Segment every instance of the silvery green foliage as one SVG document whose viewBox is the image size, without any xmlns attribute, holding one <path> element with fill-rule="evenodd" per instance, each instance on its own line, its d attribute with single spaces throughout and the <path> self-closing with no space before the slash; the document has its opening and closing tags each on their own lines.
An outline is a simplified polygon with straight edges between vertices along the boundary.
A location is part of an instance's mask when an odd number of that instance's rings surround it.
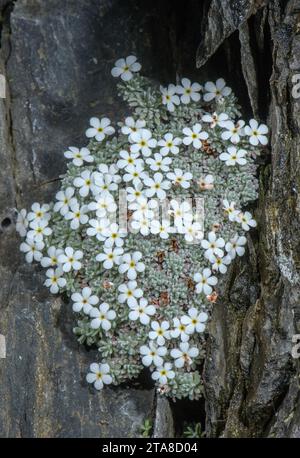
<svg viewBox="0 0 300 458">
<path fill-rule="evenodd" d="M 141 67 L 132 55 L 117 62 L 111 74 L 123 80 L 118 86 L 119 93 L 131 108 L 131 115 L 114 129 L 107 118 L 92 118 L 86 134 L 90 141 L 87 148 L 70 147 L 65 156 L 71 160 L 54 203 L 41 205 L 36 202 L 28 214 L 24 209 L 19 212 L 17 230 L 24 239 L 20 249 L 26 254 L 27 262 L 37 261 L 47 268 L 45 285 L 55 294 L 65 292 L 70 296 L 77 323 L 74 330 L 79 342 L 99 349 L 99 362 L 91 364 L 86 380 L 98 389 L 111 382 L 116 385 L 138 376 L 145 365 L 149 368 L 160 393 L 171 397 L 196 399 L 201 396 L 203 385 L 200 368 L 203 361 L 206 323 L 217 296 L 215 289 L 218 277 L 225 273 L 235 256 L 244 254 L 246 240 L 243 234 L 256 224 L 249 212 L 243 213 L 241 209 L 257 197 L 257 185 L 255 158 L 261 146 L 267 144 L 267 127 L 251 120 L 248 125 L 242 120 L 235 96 L 221 78 L 215 83 L 209 82 L 203 87 L 184 78 L 178 86 L 159 87 L 138 73 Z M 197 202 L 204 211 L 204 219 L 196 221 L 191 206 Z M 128 217 L 128 228 L 121 227 L 119 209 Z M 120 201 L 121 190 L 126 200 Z"/>
</svg>

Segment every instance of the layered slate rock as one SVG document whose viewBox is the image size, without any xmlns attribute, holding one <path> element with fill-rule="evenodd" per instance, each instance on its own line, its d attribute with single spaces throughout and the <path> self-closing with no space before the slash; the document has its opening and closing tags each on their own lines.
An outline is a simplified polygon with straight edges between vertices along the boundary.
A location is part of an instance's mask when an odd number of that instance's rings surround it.
<svg viewBox="0 0 300 458">
<path fill-rule="evenodd" d="M 296 394 L 299 389 L 299 366 L 291 354 L 293 335 L 299 333 L 300 300 L 299 225 L 300 158 L 299 154 L 300 126 L 300 100 L 292 97 L 292 76 L 300 70 L 299 1 L 280 2 L 270 2 L 247 21 L 238 22 L 230 31 L 232 35 L 224 45 L 229 48 L 228 54 L 240 46 L 241 71 L 247 85 L 249 97 L 254 112 L 267 119 L 272 132 L 269 155 L 266 150 L 266 160 L 260 171 L 260 197 L 256 214 L 258 225 L 257 235 L 251 233 L 252 241 L 247 259 L 239 260 L 232 269 L 227 280 L 225 297 L 221 298 L 215 309 L 212 321 L 205 369 L 207 429 L 208 436 L 241 437 L 300 437 L 299 424 L 300 403 Z M 220 45 L 218 37 L 214 40 L 209 20 L 203 35 L 202 49 L 214 49 Z M 245 4 L 244 15 L 252 8 L 251 3 L 261 6 L 262 2 L 221 2 L 223 4 L 232 4 L 227 14 L 233 14 L 237 4 Z M 227 19 L 218 17 L 219 27 L 226 28 Z M 207 13 L 216 28 L 211 10 Z M 198 67 L 208 59 L 198 60 Z M 212 2 L 211 9 L 216 4 L 220 2 Z"/>
<path fill-rule="evenodd" d="M 28 207 L 33 200 L 50 202 L 58 186 L 58 177 L 64 170 L 63 152 L 66 147 L 85 143 L 83 133 L 90 116 L 105 114 L 116 121 L 124 115 L 124 107 L 120 104 L 109 70 L 119 56 L 137 53 L 145 68 L 145 72 L 165 84 L 184 74 L 200 81 L 224 76 L 242 101 L 245 117 L 253 115 L 268 123 L 273 133 L 260 168 L 260 200 L 252 206 L 259 225 L 250 235 L 248 255 L 233 264 L 223 283 L 224 292 L 217 303 L 211 320 L 204 374 L 206 393 L 206 419 L 201 411 L 195 420 L 205 422 L 208 437 L 300 437 L 299 364 L 291 356 L 292 336 L 300 332 L 299 164 L 300 124 L 300 99 L 292 98 L 292 76 L 300 71 L 300 10 L 298 0 L 274 1 L 235 0 L 189 1 L 184 11 L 178 2 L 146 2 L 107 0 L 47 0 L 1 0 L 0 5 L 2 15 L 0 72 L 8 79 L 6 99 L 0 101 L 0 331 L 5 338 L 7 358 L 0 358 L 0 437 L 123 437 L 138 436 L 144 419 L 156 417 L 154 435 L 173 434 L 172 418 L 168 407 L 159 401 L 156 414 L 156 398 L 152 390 L 133 387 L 108 388 L 99 395 L 87 387 L 84 379 L 86 368 L 96 355 L 79 347 L 72 333 L 73 321 L 69 306 L 60 299 L 51 297 L 43 286 L 43 273 L 36 268 L 25 264 L 18 251 L 19 240 L 15 234 L 15 208 Z"/>
<path fill-rule="evenodd" d="M 43 286 L 44 274 L 35 266 L 26 265 L 19 253 L 19 240 L 15 233 L 15 208 L 28 207 L 34 201 L 50 202 L 58 188 L 59 175 L 64 172 L 65 162 L 63 152 L 70 145 L 85 145 L 84 132 L 91 116 L 105 114 L 117 122 L 124 114 L 124 108 L 120 103 L 110 71 L 113 63 L 119 56 L 140 52 L 153 77 L 163 72 L 159 67 L 169 61 L 168 51 L 153 46 L 152 37 L 158 29 L 163 40 L 165 31 L 160 25 L 160 14 L 152 7 L 146 15 L 135 3 L 116 1 L 44 0 L 19 0 L 15 2 L 1 2 L 3 21 L 2 27 L 1 72 L 7 74 L 7 98 L 0 101 L 0 266 L 0 332 L 5 338 L 7 355 L 0 359 L 0 437 L 135 437 L 140 434 L 142 425 L 146 418 L 151 418 L 155 410 L 154 392 L 150 389 L 127 387 L 106 390 L 100 394 L 88 388 L 85 378 L 86 370 L 98 355 L 80 348 L 72 331 L 74 323 L 69 304 L 64 304 L 61 298 L 53 298 Z"/>
</svg>

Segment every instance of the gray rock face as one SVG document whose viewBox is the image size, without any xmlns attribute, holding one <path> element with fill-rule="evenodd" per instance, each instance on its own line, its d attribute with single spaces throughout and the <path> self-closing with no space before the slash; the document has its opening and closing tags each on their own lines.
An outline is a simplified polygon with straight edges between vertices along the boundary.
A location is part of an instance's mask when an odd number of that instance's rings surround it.
<svg viewBox="0 0 300 458">
<path fill-rule="evenodd" d="M 250 100 L 255 113 L 269 113 L 268 122 L 272 130 L 271 147 L 271 163 L 261 168 L 260 195 L 256 216 L 258 223 L 258 239 L 254 239 L 249 251 L 248 261 L 243 259 L 231 272 L 228 281 L 228 294 L 214 310 L 205 369 L 207 424 L 208 436 L 241 437 L 300 437 L 299 426 L 299 381 L 297 360 L 293 360 L 291 353 L 293 335 L 299 333 L 300 294 L 299 267 L 299 137 L 300 103 L 292 95 L 292 77 L 300 69 L 299 38 L 299 1 L 275 2 L 268 4 L 246 23 L 238 22 L 229 32 L 240 31 L 230 42 L 229 46 L 237 47 L 240 40 L 242 72 L 247 85 Z M 214 7 L 219 2 L 212 2 L 201 48 L 205 58 L 198 60 L 198 66 L 207 61 L 211 49 L 219 46 L 219 37 L 212 36 L 215 29 L 226 30 L 227 18 L 213 17 Z M 230 2 L 234 6 L 226 12 L 231 16 L 237 4 L 245 6 L 245 16 L 250 11 L 252 2 Z M 270 81 L 266 80 L 269 71 Z"/>
<path fill-rule="evenodd" d="M 0 71 L 7 79 L 6 99 L 0 99 L 0 332 L 0 342 L 0 437 L 134 437 L 139 435 L 141 426 L 146 418 L 154 418 L 154 433 L 156 437 L 175 434 L 169 405 L 156 399 L 151 389 L 122 387 L 105 390 L 100 394 L 89 389 L 84 381 L 85 370 L 95 355 L 78 346 L 72 333 L 73 319 L 68 306 L 59 298 L 53 298 L 43 286 L 42 272 L 26 264 L 18 250 L 19 240 L 15 233 L 15 208 L 27 207 L 35 200 L 50 201 L 58 187 L 58 177 L 64 170 L 63 152 L 68 146 L 85 144 L 84 132 L 90 116 L 105 114 L 116 121 L 125 114 L 125 108 L 119 101 L 109 69 L 119 56 L 136 53 L 141 59 L 145 73 L 164 83 L 184 74 L 200 79 L 224 76 L 257 117 L 267 118 L 272 131 L 270 151 L 260 169 L 260 198 L 255 211 L 259 229 L 249 237 L 249 254 L 233 265 L 226 280 L 225 292 L 216 305 L 211 321 L 204 372 L 206 395 L 206 432 L 209 437 L 300 437 L 299 364 L 291 357 L 292 335 L 300 333 L 299 194 L 300 99 L 292 98 L 292 76 L 300 71 L 300 13 L 298 0 L 279 1 L 219 0 L 199 2 L 189 0 L 187 9 L 174 2 L 144 2 L 113 0 L 16 0 L 1 0 L 0 7 L 2 15 Z M 195 59 L 198 44 L 197 68 Z"/>
<path fill-rule="evenodd" d="M 174 437 L 174 422 L 173 418 L 172 413 L 168 399 L 159 396 L 157 399 L 153 431 L 153 438 L 170 438 Z"/>
<path fill-rule="evenodd" d="M 170 62 L 167 49 L 155 47 L 150 39 L 156 28 L 161 28 L 160 36 L 164 39 L 164 29 L 160 25 L 160 15 L 153 7 L 145 14 L 135 3 L 118 1 L 42 0 L 19 0 L 14 5 L 10 2 L 1 2 L 3 21 L 0 73 L 5 73 L 7 81 L 7 98 L 0 100 L 0 307 L 0 332 L 5 338 L 7 358 L 0 358 L 0 437 L 137 437 L 144 419 L 151 418 L 155 406 L 153 390 L 129 388 L 109 389 L 100 394 L 88 389 L 84 374 L 96 355 L 79 347 L 72 332 L 73 322 L 69 307 L 58 298 L 51 297 L 43 286 L 43 275 L 34 267 L 25 264 L 19 250 L 19 240 L 15 233 L 14 221 L 15 215 L 14 208 L 28 207 L 34 201 L 51 201 L 58 186 L 58 177 L 63 172 L 65 162 L 63 151 L 70 145 L 85 145 L 84 131 L 91 116 L 105 114 L 117 121 L 124 114 L 124 108 L 120 103 L 110 70 L 116 58 L 135 52 L 142 55 L 147 70 L 154 77 L 160 74 L 159 62 Z"/>
</svg>

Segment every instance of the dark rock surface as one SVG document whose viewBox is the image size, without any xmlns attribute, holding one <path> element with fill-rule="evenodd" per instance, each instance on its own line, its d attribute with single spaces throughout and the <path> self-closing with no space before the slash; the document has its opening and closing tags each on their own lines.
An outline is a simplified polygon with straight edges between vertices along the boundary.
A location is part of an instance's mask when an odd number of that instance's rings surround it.
<svg viewBox="0 0 300 458">
<path fill-rule="evenodd" d="M 160 38 L 167 40 L 155 2 L 145 15 L 135 2 L 85 0 L 20 0 L 16 2 L 2 2 L 1 73 L 7 74 L 7 98 L 0 101 L 0 330 L 6 341 L 6 359 L 0 359 L 0 437 L 133 437 L 139 435 L 144 419 L 152 417 L 155 406 L 153 390 L 119 388 L 106 390 L 100 395 L 89 389 L 84 381 L 86 370 L 94 357 L 93 353 L 85 351 L 77 345 L 72 330 L 73 324 L 70 311 L 60 298 L 53 298 L 42 285 L 43 275 L 34 267 L 25 264 L 18 247 L 19 241 L 14 229 L 14 208 L 28 207 L 34 200 L 51 201 L 57 187 L 59 174 L 63 172 L 65 163 L 63 152 L 70 145 L 85 144 L 84 133 L 90 116 L 105 114 L 118 120 L 124 109 L 117 96 L 115 82 L 109 72 L 117 57 L 135 52 L 142 55 L 146 69 L 153 77 L 164 76 L 158 62 L 170 62 L 168 50 L 154 45 L 151 38 L 156 29 L 161 29 Z"/>
<path fill-rule="evenodd" d="M 217 305 L 212 321 L 205 369 L 207 416 L 207 435 L 212 436 L 237 437 L 300 437 L 299 422 L 299 362 L 291 356 L 292 336 L 299 333 L 300 302 L 299 249 L 299 218 L 300 164 L 299 160 L 300 112 L 300 100 L 292 97 L 292 76 L 300 70 L 299 44 L 300 14 L 299 1 L 275 1 L 269 3 L 245 24 L 239 26 L 239 35 L 234 35 L 228 46 L 241 46 L 242 72 L 247 85 L 253 110 L 261 115 L 268 113 L 268 123 L 272 130 L 270 163 L 260 169 L 260 197 L 256 214 L 258 222 L 258 238 L 252 236 L 248 258 L 232 269 L 227 298 Z M 212 30 L 209 20 L 201 46 L 205 49 L 206 37 L 211 35 Z M 232 2 L 233 6 L 244 3 L 250 8 L 252 2 Z"/>
<path fill-rule="evenodd" d="M 253 113 L 268 123 L 272 130 L 271 147 L 260 168 L 260 197 L 255 213 L 260 226 L 249 238 L 249 253 L 231 267 L 224 295 L 216 305 L 211 322 L 204 376 L 206 392 L 206 415 L 194 419 L 206 424 L 207 437 L 300 437 L 299 360 L 291 358 L 292 336 L 300 332 L 300 247 L 299 243 L 300 141 L 300 99 L 292 98 L 292 76 L 300 71 L 300 6 L 297 0 L 252 1 L 248 0 L 188 1 L 184 10 L 180 1 L 56 0 L 0 0 L 1 22 L 0 72 L 7 77 L 7 99 L 0 99 L 0 332 L 5 338 L 7 356 L 2 359 L 4 339 L 0 339 L 0 437 L 127 437 L 139 435 L 142 423 L 147 418 L 154 418 L 154 435 L 172 435 L 174 430 L 168 406 L 156 400 L 153 390 L 138 387 L 108 389 L 100 394 L 88 389 L 84 380 L 85 370 L 95 355 L 78 346 L 72 332 L 72 315 L 60 298 L 53 298 L 42 285 L 43 277 L 36 267 L 27 266 L 18 250 L 19 241 L 14 228 L 14 208 L 28 207 L 35 200 L 50 201 L 58 186 L 58 175 L 64 171 L 63 151 L 69 146 L 84 144 L 83 134 L 90 116 L 105 114 L 117 121 L 125 112 L 110 74 L 111 65 L 120 56 L 136 53 L 142 62 L 145 73 L 165 83 L 183 74 L 200 79 L 224 76 L 238 95 L 248 118 Z"/>
</svg>

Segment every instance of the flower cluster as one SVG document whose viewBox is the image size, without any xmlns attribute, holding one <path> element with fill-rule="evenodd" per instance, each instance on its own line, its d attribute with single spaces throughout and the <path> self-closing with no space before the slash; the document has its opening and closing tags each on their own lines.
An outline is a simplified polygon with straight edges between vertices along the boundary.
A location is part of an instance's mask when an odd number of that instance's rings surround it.
<svg viewBox="0 0 300 458">
<path fill-rule="evenodd" d="M 86 380 L 99 390 L 109 383 L 118 384 L 137 376 L 144 366 L 148 367 L 160 393 L 173 397 L 200 398 L 203 385 L 199 368 L 205 354 L 205 331 L 212 305 L 217 299 L 218 275 L 225 274 L 235 257 L 244 255 L 246 242 L 245 233 L 257 225 L 250 212 L 241 209 L 258 195 L 255 159 L 260 147 L 267 144 L 267 127 L 253 119 L 247 124 L 241 118 L 235 96 L 223 79 L 201 85 L 183 77 L 180 85 L 170 84 L 166 87 L 157 87 L 138 74 L 141 66 L 133 55 L 116 62 L 111 74 L 123 80 L 118 86 L 121 95 L 132 109 L 132 114 L 114 128 L 107 117 L 91 118 L 85 135 L 91 140 L 86 148 L 70 147 L 64 154 L 70 161 L 54 203 L 41 205 L 35 202 L 28 213 L 23 209 L 18 213 L 17 230 L 24 239 L 20 247 L 29 263 L 36 261 L 47 269 L 45 284 L 53 294 L 68 292 L 77 322 L 74 331 L 80 342 L 99 348 L 99 362 L 91 364 Z"/>
</svg>

